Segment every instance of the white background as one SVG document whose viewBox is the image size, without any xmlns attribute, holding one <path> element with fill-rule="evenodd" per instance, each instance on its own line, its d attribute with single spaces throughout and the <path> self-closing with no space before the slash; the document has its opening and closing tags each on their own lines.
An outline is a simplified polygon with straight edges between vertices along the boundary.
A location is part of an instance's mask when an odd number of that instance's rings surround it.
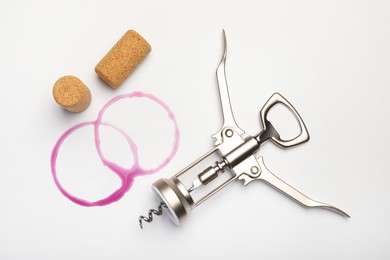
<svg viewBox="0 0 390 260">
<path fill-rule="evenodd" d="M 1 77 L 0 126 L 0 259 L 317 259 L 389 259 L 390 223 L 389 111 L 390 91 L 390 1 L 347 1 L 175 1 L 124 1 L 2 1 L 0 5 L 0 73 Z M 106 207 L 86 208 L 72 203 L 62 195 L 54 184 L 50 170 L 50 155 L 55 142 L 64 131 L 77 123 L 94 120 L 100 108 L 114 96 L 136 90 L 152 93 L 167 102 L 176 115 L 181 133 L 180 147 L 174 160 L 159 173 L 138 178 L 123 199 Z M 238 124 L 251 135 L 260 132 L 258 112 L 272 93 L 278 91 L 291 101 L 301 114 L 311 135 L 310 142 L 293 149 L 282 150 L 271 144 L 264 146 L 261 153 L 270 169 L 277 175 L 312 198 L 335 205 L 351 215 L 351 220 L 325 210 L 304 208 L 261 182 L 244 187 L 240 182 L 234 183 L 193 211 L 188 221 L 179 227 L 174 226 L 165 214 L 141 230 L 136 219 L 156 204 L 150 185 L 160 177 L 169 177 L 214 146 L 210 137 L 222 124 L 215 74 L 222 52 L 222 28 L 227 32 L 229 48 L 227 66 L 227 74 L 232 104 Z M 59 174 L 64 186 L 77 195 L 91 200 L 109 194 L 119 183 L 115 176 L 102 166 L 94 151 L 92 129 L 85 127 L 65 142 L 59 158 Z M 145 163 L 155 162 L 169 149 L 171 125 L 149 102 L 141 102 L 139 109 L 129 101 L 112 110 L 110 122 L 118 120 L 135 135 L 145 135 L 138 139 L 141 161 Z M 147 58 L 119 89 L 112 90 L 98 78 L 94 71 L 95 65 L 128 29 L 135 29 L 149 41 L 153 49 Z M 94 99 L 88 110 L 79 114 L 71 114 L 64 111 L 53 101 L 51 90 L 58 77 L 69 74 L 79 77 L 91 90 Z M 113 133 L 101 136 L 111 157 L 129 164 L 132 157 L 123 141 Z"/>
</svg>

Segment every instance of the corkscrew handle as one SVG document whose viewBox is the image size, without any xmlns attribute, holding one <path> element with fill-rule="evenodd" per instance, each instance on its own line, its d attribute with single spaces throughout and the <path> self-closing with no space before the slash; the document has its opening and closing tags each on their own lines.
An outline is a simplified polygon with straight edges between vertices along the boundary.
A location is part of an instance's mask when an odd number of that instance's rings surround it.
<svg viewBox="0 0 390 260">
<path fill-rule="evenodd" d="M 305 195 L 282 180 L 276 176 L 268 169 L 264 163 L 263 157 L 259 157 L 257 160 L 258 166 L 260 169 L 259 173 L 257 177 L 252 177 L 245 173 L 239 176 L 239 180 L 244 181 L 245 186 L 255 180 L 259 180 L 264 182 L 268 184 L 304 206 L 310 208 L 321 208 L 329 210 L 339 214 L 345 217 L 350 217 L 349 215 L 340 209 L 332 205 L 317 201 L 310 198 Z"/>
<path fill-rule="evenodd" d="M 263 107 L 260 112 L 260 121 L 263 131 L 259 134 L 257 138 L 260 144 L 270 139 L 276 144 L 284 148 L 291 147 L 305 142 L 310 139 L 309 134 L 305 125 L 301 117 L 294 107 L 292 106 L 290 102 L 278 93 L 274 93 L 271 97 L 266 103 Z M 281 138 L 279 134 L 267 117 L 268 113 L 271 109 L 274 106 L 279 103 L 283 105 L 290 110 L 290 111 L 298 121 L 300 129 L 300 133 L 295 137 L 291 139 L 286 140 Z"/>
</svg>

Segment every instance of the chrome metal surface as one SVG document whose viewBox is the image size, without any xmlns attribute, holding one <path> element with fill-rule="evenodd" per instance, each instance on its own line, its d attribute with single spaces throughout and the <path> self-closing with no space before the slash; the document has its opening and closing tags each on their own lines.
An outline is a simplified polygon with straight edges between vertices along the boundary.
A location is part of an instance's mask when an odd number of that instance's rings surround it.
<svg viewBox="0 0 390 260">
<path fill-rule="evenodd" d="M 245 142 L 240 145 L 236 147 L 223 157 L 229 164 L 229 167 L 235 169 L 233 168 L 242 162 L 247 158 L 252 155 L 257 151 L 260 146 L 256 139 L 250 136 L 245 139 Z"/>
<path fill-rule="evenodd" d="M 190 212 L 195 206 L 194 202 L 191 196 L 182 183 L 174 176 L 169 179 L 160 179 L 153 184 L 152 188 L 156 192 L 157 198 L 163 202 L 168 210 L 168 214 L 171 219 L 176 225 L 180 225 L 187 217 Z"/>
<path fill-rule="evenodd" d="M 222 58 L 216 72 L 218 85 L 219 89 L 220 100 L 223 116 L 223 127 L 215 134 L 211 136 L 216 139 L 216 145 L 223 143 L 222 136 L 221 132 L 227 127 L 231 127 L 240 135 L 244 134 L 244 132 L 237 124 L 234 118 L 233 112 L 231 106 L 230 98 L 228 88 L 226 76 L 225 68 L 227 53 L 227 43 L 225 31 L 223 29 L 224 49 Z"/>
<path fill-rule="evenodd" d="M 217 193 L 231 183 L 235 180 L 236 180 L 238 176 L 234 176 L 232 177 L 220 185 L 216 188 L 211 191 L 211 192 L 207 194 L 196 202 L 195 205 L 198 206 L 211 197 Z"/>
<path fill-rule="evenodd" d="M 259 167 L 261 168 L 261 172 L 258 177 L 254 178 L 244 174 L 239 177 L 239 179 L 244 181 L 244 185 L 247 185 L 254 180 L 258 180 L 263 181 L 280 191 L 287 195 L 291 198 L 298 202 L 302 205 L 311 208 L 321 208 L 329 210 L 337 213 L 345 217 L 351 217 L 347 213 L 331 205 L 314 200 L 308 197 L 297 190 L 276 176 L 268 169 L 264 163 L 263 157 L 258 158 Z"/>
<path fill-rule="evenodd" d="M 301 117 L 294 107 L 291 104 L 291 103 L 278 93 L 274 93 L 271 97 L 266 103 L 263 107 L 260 112 L 260 121 L 263 131 L 256 137 L 261 145 L 264 142 L 270 139 L 276 144 L 284 148 L 295 146 L 302 143 L 306 142 L 310 139 L 309 134 L 305 125 Z M 300 133 L 296 137 L 289 140 L 285 140 L 281 138 L 279 134 L 272 124 L 267 118 L 268 113 L 271 109 L 274 106 L 279 103 L 283 105 L 290 110 L 299 123 Z"/>
<path fill-rule="evenodd" d="M 202 185 L 206 185 L 213 180 L 218 177 L 218 174 L 224 172 L 227 165 L 226 161 L 222 160 L 223 161 L 217 161 L 214 166 L 210 166 L 208 167 L 198 175 L 196 179 L 192 182 L 191 188 L 187 191 L 191 192 Z"/>
</svg>

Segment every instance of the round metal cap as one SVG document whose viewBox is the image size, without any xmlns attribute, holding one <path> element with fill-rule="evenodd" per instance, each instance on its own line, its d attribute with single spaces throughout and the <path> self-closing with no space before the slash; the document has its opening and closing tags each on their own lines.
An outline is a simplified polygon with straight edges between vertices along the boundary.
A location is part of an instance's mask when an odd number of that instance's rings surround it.
<svg viewBox="0 0 390 260">
<path fill-rule="evenodd" d="M 182 183 L 181 183 L 175 176 L 169 179 L 160 179 L 153 184 L 152 188 L 156 193 L 159 200 L 165 203 L 168 209 L 170 218 L 176 225 L 180 225 L 183 221 L 188 216 L 190 212 L 195 206 L 194 202 L 192 198 Z"/>
</svg>

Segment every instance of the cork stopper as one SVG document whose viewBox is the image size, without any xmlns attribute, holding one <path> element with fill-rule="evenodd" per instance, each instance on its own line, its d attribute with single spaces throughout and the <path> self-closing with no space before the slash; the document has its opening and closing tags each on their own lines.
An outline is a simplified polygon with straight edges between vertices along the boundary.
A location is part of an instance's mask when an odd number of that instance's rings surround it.
<svg viewBox="0 0 390 260">
<path fill-rule="evenodd" d="M 64 76 L 57 80 L 53 88 L 53 96 L 56 102 L 65 109 L 71 112 L 81 112 L 88 108 L 91 102 L 91 93 L 87 86 L 79 79 L 74 76 Z"/>
<path fill-rule="evenodd" d="M 151 51 L 151 47 L 147 41 L 143 37 L 133 30 L 128 30 L 122 37 L 103 58 L 97 65 L 95 68 L 95 70 L 99 77 L 102 79 L 114 89 L 118 88 L 123 82 L 134 70 L 137 66 L 147 55 Z"/>
</svg>

